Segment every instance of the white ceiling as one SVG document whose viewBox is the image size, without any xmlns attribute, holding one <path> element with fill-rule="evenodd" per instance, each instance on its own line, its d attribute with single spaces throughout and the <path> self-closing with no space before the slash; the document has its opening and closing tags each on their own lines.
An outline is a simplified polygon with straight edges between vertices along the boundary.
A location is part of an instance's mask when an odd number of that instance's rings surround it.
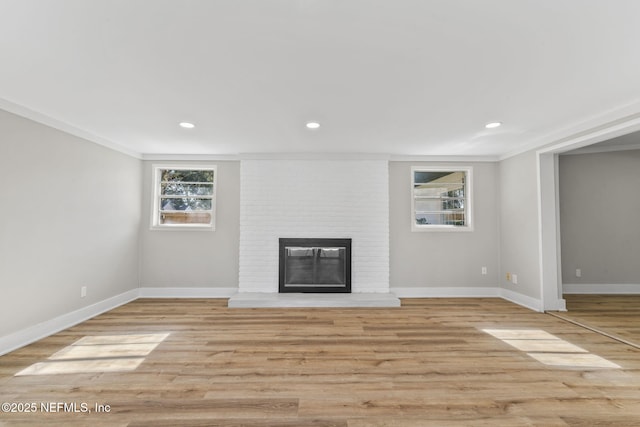
<svg viewBox="0 0 640 427">
<path fill-rule="evenodd" d="M 159 154 L 313 153 L 373 153 L 403 155 L 445 155 L 502 156 L 547 142 L 555 136 L 626 114 L 640 112 L 640 1 L 628 0 L 95 0 L 0 0 L 0 107 L 47 122 L 102 143 L 121 146 L 134 153 Z M 310 131 L 303 125 L 310 120 L 320 121 L 321 129 Z M 489 121 L 502 121 L 504 126 L 489 131 L 483 127 Z M 177 126 L 180 121 L 192 121 L 197 127 L 188 131 Z"/>
</svg>

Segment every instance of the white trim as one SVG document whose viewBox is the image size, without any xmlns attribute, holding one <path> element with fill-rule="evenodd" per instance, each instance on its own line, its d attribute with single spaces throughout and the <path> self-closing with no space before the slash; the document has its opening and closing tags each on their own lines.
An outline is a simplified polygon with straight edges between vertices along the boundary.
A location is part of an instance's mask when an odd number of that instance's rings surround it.
<svg viewBox="0 0 640 427">
<path fill-rule="evenodd" d="M 542 306 L 543 310 L 562 310 L 566 308 L 566 303 L 562 298 L 559 290 L 562 279 L 560 270 L 561 262 L 561 253 L 559 213 L 558 168 L 558 155 L 550 153 L 536 155 L 538 226 L 538 247 L 540 287 Z"/>
<path fill-rule="evenodd" d="M 465 232 L 470 232 L 474 231 L 473 227 L 472 225 L 466 226 L 440 225 L 417 225 L 412 222 L 412 232 Z"/>
<path fill-rule="evenodd" d="M 516 304 L 535 311 L 542 312 L 542 301 L 511 290 L 502 288 L 496 286 L 494 287 L 390 287 L 390 292 L 401 298 L 501 298 Z M 561 311 L 566 311 L 566 307 L 557 309 Z"/>
<path fill-rule="evenodd" d="M 640 113 L 636 113 L 593 129 L 559 140 L 554 144 L 536 151 L 537 161 L 538 223 L 539 260 L 540 276 L 540 289 L 543 296 L 543 309 L 548 310 L 562 310 L 566 303 L 561 297 L 562 292 L 560 246 L 559 201 L 559 187 L 557 154 L 583 147 L 640 130 Z M 552 276 L 554 271 L 558 273 L 556 277 Z M 636 103 L 637 108 L 640 108 L 640 103 Z M 555 229 L 555 237 L 551 231 Z M 546 206 L 542 205 L 543 200 Z"/>
<path fill-rule="evenodd" d="M 159 153 L 143 153 L 141 156 L 142 160 L 153 161 L 229 161 L 254 160 L 384 160 L 398 162 L 422 162 L 437 163 L 482 162 L 497 162 L 501 159 L 496 155 L 420 155 L 380 153 L 309 153 L 284 152 L 280 153 L 246 153 L 208 154 L 181 154 Z"/>
<path fill-rule="evenodd" d="M 12 102 L 4 98 L 0 98 L 0 108 L 6 111 L 58 130 L 94 143 L 102 146 L 141 160 L 144 156 L 140 153 L 130 149 L 103 137 L 99 136 L 75 126 L 62 121 L 47 115 L 30 109 L 21 105 Z"/>
<path fill-rule="evenodd" d="M 563 292 L 566 294 L 612 294 L 610 295 L 619 294 L 626 294 L 635 295 L 640 294 L 640 283 L 636 284 L 563 284 Z"/>
<path fill-rule="evenodd" d="M 210 287 L 192 287 L 188 288 L 176 287 L 141 287 L 139 290 L 139 298 L 228 298 L 238 293 L 238 287 L 222 287 L 218 288 Z"/>
<path fill-rule="evenodd" d="M 217 218 L 217 184 L 219 179 L 217 165 L 208 165 L 183 163 L 179 164 L 174 163 L 172 164 L 152 164 L 152 183 L 151 220 L 149 229 L 153 231 L 159 231 L 174 230 L 183 231 L 187 230 L 198 231 L 215 231 Z M 165 225 L 159 224 L 159 213 L 160 209 L 159 205 L 160 195 L 160 171 L 165 169 L 188 170 L 213 170 L 213 193 L 211 197 L 212 204 L 211 209 L 211 223 L 207 224 L 169 224 Z"/>
<path fill-rule="evenodd" d="M 564 155 L 571 155 L 592 154 L 614 152 L 636 150 L 640 150 L 640 144 L 629 144 L 627 145 L 613 145 L 609 146 L 605 145 L 592 145 L 562 153 Z"/>
<path fill-rule="evenodd" d="M 390 287 L 390 292 L 401 298 L 454 298 L 458 297 L 469 298 L 500 297 L 500 289 L 497 287 L 455 287 Z"/>
<path fill-rule="evenodd" d="M 144 153 L 142 156 L 142 160 L 149 161 L 162 161 L 179 162 L 196 161 L 200 162 L 205 161 L 239 161 L 241 157 L 237 154 L 177 154 L 155 153 Z"/>
<path fill-rule="evenodd" d="M 327 159 L 337 160 L 342 159 L 348 160 L 381 159 L 393 161 L 462 162 L 476 161 L 481 162 L 488 162 L 501 161 L 529 151 L 541 148 L 548 144 L 565 140 L 574 140 L 575 136 L 584 133 L 599 127 L 606 127 L 614 121 L 625 123 L 637 116 L 640 109 L 640 101 L 636 100 L 563 127 L 526 143 L 516 150 L 500 155 L 457 156 L 427 155 L 403 155 L 384 153 L 379 154 L 373 153 L 261 153 L 197 154 L 142 153 L 132 150 L 112 141 L 55 118 L 0 97 L 0 108 L 9 112 L 29 119 L 122 153 L 138 159 L 153 160 L 186 161 L 264 159 L 306 159 L 310 160 Z"/>
<path fill-rule="evenodd" d="M 634 121 L 640 117 L 640 100 L 637 99 L 629 103 L 625 104 L 555 130 L 549 133 L 524 144 L 517 149 L 498 157 L 500 161 L 522 154 L 529 151 L 541 149 L 547 145 L 555 143 L 554 148 L 556 148 L 563 144 L 568 145 L 574 145 L 579 138 L 583 136 L 587 139 L 600 131 L 606 134 L 610 133 L 617 123 L 624 127 L 630 122 Z M 630 132 L 623 132 L 618 135 L 613 135 L 602 138 L 601 141 L 625 134 Z M 594 143 L 590 142 L 582 145 L 582 146 Z M 581 148 L 577 146 L 573 148 Z"/>
<path fill-rule="evenodd" d="M 349 161 L 358 160 L 389 160 L 390 155 L 385 153 L 346 153 L 324 152 L 313 152 L 309 153 L 301 152 L 278 152 L 276 153 L 240 153 L 238 156 L 240 160 L 333 160 L 338 161 L 345 160 Z"/>
<path fill-rule="evenodd" d="M 628 134 L 640 130 L 640 113 L 630 117 L 625 121 L 617 121 L 612 123 L 608 126 L 599 127 L 576 135 L 572 138 L 565 138 L 560 140 L 555 144 L 542 148 L 537 151 L 538 154 L 545 153 L 562 153 L 581 148 Z"/>
<path fill-rule="evenodd" d="M 543 312 L 542 300 L 528 296 L 505 288 L 500 288 L 500 297 L 506 300 L 538 312 Z"/>
<path fill-rule="evenodd" d="M 473 181 L 473 166 L 463 165 L 431 166 L 425 165 L 421 166 L 417 165 L 410 168 L 411 177 L 410 196 L 411 201 L 410 222 L 412 232 L 470 232 L 474 231 L 474 217 L 473 212 L 474 205 L 473 200 L 474 196 Z M 464 211 L 466 225 L 462 226 L 442 225 L 416 225 L 415 212 L 414 180 L 416 171 L 455 172 L 460 171 L 464 171 L 466 175 L 465 194 L 466 205 Z"/>
<path fill-rule="evenodd" d="M 0 356 L 69 328 L 96 316 L 137 299 L 138 297 L 138 289 L 134 289 L 107 299 L 71 312 L 23 329 L 0 338 Z"/>
<path fill-rule="evenodd" d="M 428 155 L 397 155 L 391 154 L 389 157 L 389 161 L 400 162 L 417 162 L 440 163 L 458 163 L 463 162 L 467 163 L 472 162 L 499 162 L 499 156 L 493 155 L 452 155 L 448 156 Z"/>
</svg>

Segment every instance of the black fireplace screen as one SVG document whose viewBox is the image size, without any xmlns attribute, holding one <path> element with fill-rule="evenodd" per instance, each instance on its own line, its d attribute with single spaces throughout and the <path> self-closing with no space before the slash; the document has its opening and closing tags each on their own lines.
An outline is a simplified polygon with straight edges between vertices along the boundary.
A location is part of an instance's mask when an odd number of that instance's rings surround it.
<svg viewBox="0 0 640 427">
<path fill-rule="evenodd" d="M 351 239 L 338 239 L 280 238 L 279 292 L 351 292 Z"/>
</svg>

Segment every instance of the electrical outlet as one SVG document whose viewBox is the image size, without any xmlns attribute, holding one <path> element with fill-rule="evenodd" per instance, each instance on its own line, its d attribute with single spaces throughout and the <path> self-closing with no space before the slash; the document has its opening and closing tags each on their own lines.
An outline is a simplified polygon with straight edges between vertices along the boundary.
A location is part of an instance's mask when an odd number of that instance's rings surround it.
<svg viewBox="0 0 640 427">
<path fill-rule="evenodd" d="M 576 277 L 580 277 L 582 276 L 581 271 L 581 270 L 582 269 L 578 268 L 575 273 L 576 275 Z"/>
<path fill-rule="evenodd" d="M 487 267 L 483 266 L 481 269 L 481 274 L 483 275 L 487 275 Z"/>
<path fill-rule="evenodd" d="M 506 275 L 506 280 L 510 282 L 512 280 L 512 276 L 510 272 L 507 272 Z"/>
<path fill-rule="evenodd" d="M 86 286 L 82 286 L 81 288 L 81 292 L 80 294 L 81 298 L 87 297 L 86 296 L 87 292 L 87 288 Z"/>
<path fill-rule="evenodd" d="M 512 283 L 514 284 L 518 284 L 518 278 L 516 274 L 512 274 Z"/>
</svg>

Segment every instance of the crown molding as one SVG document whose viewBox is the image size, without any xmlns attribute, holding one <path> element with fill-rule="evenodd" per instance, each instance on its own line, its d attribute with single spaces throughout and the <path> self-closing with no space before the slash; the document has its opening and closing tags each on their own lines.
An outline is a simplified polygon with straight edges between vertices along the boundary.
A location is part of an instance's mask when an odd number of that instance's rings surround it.
<svg viewBox="0 0 640 427">
<path fill-rule="evenodd" d="M 581 154 L 632 149 L 639 149 L 635 145 L 622 148 L 596 149 L 587 149 L 583 147 L 640 129 L 640 100 L 636 100 L 561 128 L 526 143 L 518 149 L 502 155 L 478 155 L 474 156 L 456 155 L 445 156 L 435 155 L 404 155 L 385 153 L 245 153 L 219 154 L 190 154 L 142 153 L 132 150 L 110 140 L 65 122 L 0 97 L 0 108 L 9 112 L 124 154 L 137 159 L 160 161 L 228 161 L 251 160 L 383 160 L 400 162 L 498 162 L 534 150 L 548 151 L 548 147 L 558 153 L 576 149 L 582 150 L 571 154 Z"/>
<path fill-rule="evenodd" d="M 325 152 L 284 152 L 280 153 L 239 153 L 239 160 L 389 160 L 389 154 L 383 153 L 347 153 Z"/>
<path fill-rule="evenodd" d="M 499 161 L 499 156 L 493 155 L 452 155 L 448 156 L 440 155 L 390 155 L 388 160 L 398 162 L 411 162 L 448 163 L 471 162 L 495 162 Z"/>
<path fill-rule="evenodd" d="M 499 157 L 494 155 L 470 156 L 407 155 L 400 155 L 376 153 L 306 153 L 285 152 L 281 153 L 250 153 L 228 154 L 160 154 L 148 153 L 142 154 L 142 159 L 152 161 L 231 161 L 254 160 L 340 160 L 344 161 L 369 160 L 380 160 L 398 162 L 454 163 L 465 162 L 495 162 L 499 161 Z"/>
<path fill-rule="evenodd" d="M 570 155 L 593 154 L 615 152 L 635 150 L 640 150 L 640 142 L 639 144 L 623 145 L 601 146 L 588 146 L 581 148 L 562 153 L 562 155 Z"/>
<path fill-rule="evenodd" d="M 640 98 L 630 102 L 557 129 L 543 136 L 530 141 L 519 148 L 498 157 L 500 161 L 531 151 L 538 150 L 546 152 L 545 148 L 551 147 L 555 150 L 566 147 L 565 151 L 589 145 L 629 133 L 635 130 L 635 126 L 640 117 Z"/>
<path fill-rule="evenodd" d="M 241 158 L 236 154 L 179 154 L 157 153 L 145 153 L 141 155 L 141 159 L 147 161 L 237 161 Z"/>
<path fill-rule="evenodd" d="M 69 134 L 78 137 L 137 159 L 142 159 L 142 154 L 138 152 L 129 149 L 108 139 L 99 136 L 75 126 L 69 124 L 47 115 L 30 109 L 21 105 L 12 102 L 4 98 L 0 98 L 0 108 L 6 111 Z"/>
</svg>

